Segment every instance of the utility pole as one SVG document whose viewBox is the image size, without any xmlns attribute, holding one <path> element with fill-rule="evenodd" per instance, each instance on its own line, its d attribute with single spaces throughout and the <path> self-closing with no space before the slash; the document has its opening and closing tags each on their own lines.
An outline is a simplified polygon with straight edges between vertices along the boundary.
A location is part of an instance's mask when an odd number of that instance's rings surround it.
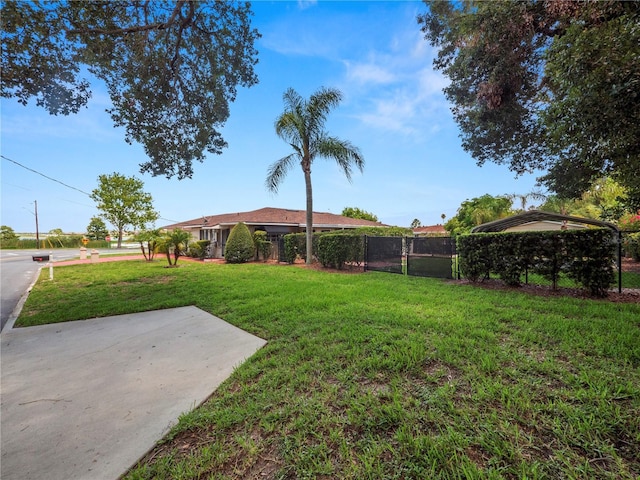
<svg viewBox="0 0 640 480">
<path fill-rule="evenodd" d="M 36 248 L 38 249 L 40 248 L 39 235 L 38 219 L 37 204 L 37 200 L 34 200 L 35 209 L 35 213 L 36 233 Z"/>
</svg>

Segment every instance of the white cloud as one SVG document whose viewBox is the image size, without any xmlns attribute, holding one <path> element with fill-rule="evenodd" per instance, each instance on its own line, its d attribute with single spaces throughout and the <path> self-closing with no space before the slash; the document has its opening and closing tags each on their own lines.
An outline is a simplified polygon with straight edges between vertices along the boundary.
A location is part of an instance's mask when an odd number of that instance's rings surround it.
<svg viewBox="0 0 640 480">
<path fill-rule="evenodd" d="M 314 6 L 317 4 L 317 0 L 298 0 L 298 7 L 303 10 Z"/>
<path fill-rule="evenodd" d="M 263 30 L 265 47 L 281 54 L 310 57 L 330 61 L 326 64 L 332 78 L 324 81 L 339 88 L 345 95 L 345 103 L 341 109 L 346 116 L 357 119 L 367 129 L 407 136 L 416 141 L 423 141 L 438 132 L 444 116 L 449 117 L 449 108 L 441 89 L 447 85 L 447 79 L 431 67 L 436 52 L 424 38 L 415 19 L 420 7 L 409 3 L 389 17 L 386 5 L 373 2 L 365 9 L 358 10 L 354 15 L 348 7 L 337 15 L 333 10 L 330 20 L 321 2 L 315 8 L 294 14 L 289 10 L 290 16 L 279 18 Z M 334 65 L 341 65 L 342 69 L 339 73 L 332 69 Z M 311 28 L 317 24 L 323 24 L 323 29 Z"/>
<path fill-rule="evenodd" d="M 347 80 L 362 84 L 386 84 L 394 82 L 397 79 L 395 75 L 381 66 L 374 63 L 356 63 L 349 61 L 344 61 L 347 70 L 346 74 Z"/>
<path fill-rule="evenodd" d="M 344 60 L 345 70 L 342 88 L 347 92 L 353 106 L 352 115 L 368 127 L 387 132 L 404 135 L 420 141 L 438 132 L 445 116 L 449 119 L 449 107 L 442 90 L 449 83 L 445 76 L 431 68 L 435 52 L 422 37 L 419 31 L 412 31 L 401 28 L 390 36 L 386 46 L 379 46 L 368 53 L 366 62 L 359 62 L 352 60 Z"/>
</svg>

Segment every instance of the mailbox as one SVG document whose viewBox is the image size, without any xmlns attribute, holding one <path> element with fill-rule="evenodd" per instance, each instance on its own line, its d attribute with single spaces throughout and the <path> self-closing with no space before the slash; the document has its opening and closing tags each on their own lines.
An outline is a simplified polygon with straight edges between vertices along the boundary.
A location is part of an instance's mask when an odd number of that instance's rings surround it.
<svg viewBox="0 0 640 480">
<path fill-rule="evenodd" d="M 45 261 L 49 261 L 50 257 L 49 255 L 33 255 L 32 257 L 33 261 L 41 262 Z"/>
</svg>

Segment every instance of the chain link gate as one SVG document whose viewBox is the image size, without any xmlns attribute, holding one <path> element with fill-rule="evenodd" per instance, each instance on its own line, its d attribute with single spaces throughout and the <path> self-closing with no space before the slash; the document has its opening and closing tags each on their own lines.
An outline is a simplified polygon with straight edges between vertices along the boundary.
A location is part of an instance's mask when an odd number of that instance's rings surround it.
<svg viewBox="0 0 640 480">
<path fill-rule="evenodd" d="M 457 277 L 456 255 L 455 240 L 450 237 L 416 237 L 412 238 L 407 238 L 407 275 L 452 279 Z"/>
<path fill-rule="evenodd" d="M 365 241 L 365 270 L 380 271 L 418 276 L 454 279 L 458 277 L 457 268 L 455 242 L 452 237 L 374 237 L 366 236 Z"/>
<path fill-rule="evenodd" d="M 403 237 L 381 237 L 365 236 L 365 270 L 380 271 L 391 273 L 403 274 L 404 254 L 404 247 L 405 243 Z"/>
</svg>

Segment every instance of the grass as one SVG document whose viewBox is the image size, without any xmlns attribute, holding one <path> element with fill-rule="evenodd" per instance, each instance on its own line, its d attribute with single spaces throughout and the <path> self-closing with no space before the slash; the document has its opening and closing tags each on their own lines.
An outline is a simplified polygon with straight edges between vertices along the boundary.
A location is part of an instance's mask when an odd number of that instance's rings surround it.
<svg viewBox="0 0 640 480">
<path fill-rule="evenodd" d="M 640 289 L 640 274 L 632 272 L 622 272 L 621 283 L 623 288 Z M 531 273 L 527 274 L 529 275 L 522 275 L 520 279 L 523 284 L 527 283 L 533 285 L 552 286 L 552 281 L 545 279 L 542 275 Z M 559 274 L 558 285 L 560 287 L 573 288 L 579 288 L 575 281 L 564 274 Z M 614 277 L 614 281 L 610 288 L 617 292 L 618 286 L 618 273 L 616 270 Z M 499 278 L 499 276 L 493 274 L 491 278 Z"/>
<path fill-rule="evenodd" d="M 447 281 L 374 272 L 363 274 L 336 274 L 297 267 L 259 264 L 219 265 L 185 262 L 175 269 L 164 268 L 164 263 L 131 261 L 57 268 L 54 282 L 44 274 L 33 290 L 18 321 L 20 326 L 188 305 L 197 306 L 267 340 L 268 344 L 234 372 L 204 405 L 184 415 L 163 442 L 147 458 L 128 473 L 126 479 L 261 478 L 282 479 L 568 478 L 637 479 L 640 472 L 640 305 L 574 298 L 536 297 L 513 291 L 491 291 Z"/>
</svg>

